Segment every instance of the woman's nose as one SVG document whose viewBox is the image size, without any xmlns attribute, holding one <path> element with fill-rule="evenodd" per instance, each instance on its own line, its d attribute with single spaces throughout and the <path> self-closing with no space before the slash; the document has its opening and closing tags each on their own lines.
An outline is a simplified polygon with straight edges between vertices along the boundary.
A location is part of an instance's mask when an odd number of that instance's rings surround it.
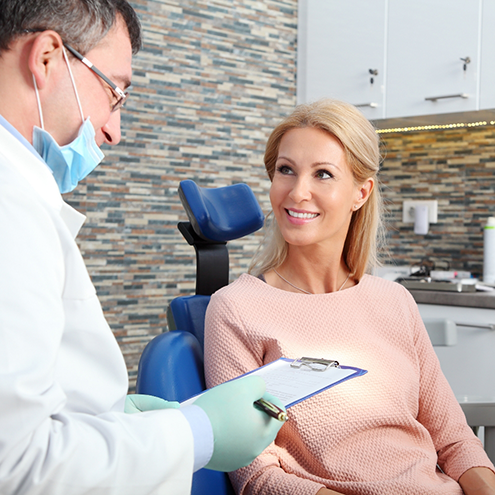
<svg viewBox="0 0 495 495">
<path fill-rule="evenodd" d="M 301 202 L 310 200 L 312 195 L 309 181 L 307 178 L 299 176 L 297 177 L 289 194 L 290 197 L 296 204 Z"/>
</svg>

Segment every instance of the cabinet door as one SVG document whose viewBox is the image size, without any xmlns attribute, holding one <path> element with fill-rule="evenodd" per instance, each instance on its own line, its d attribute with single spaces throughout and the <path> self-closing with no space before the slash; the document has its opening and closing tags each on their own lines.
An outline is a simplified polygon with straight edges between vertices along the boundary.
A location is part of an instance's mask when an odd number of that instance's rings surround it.
<svg viewBox="0 0 495 495">
<path fill-rule="evenodd" d="M 480 0 L 390 0 L 388 15 L 387 88 L 386 113 L 388 117 L 414 116 L 478 110 L 479 106 L 478 88 L 480 59 L 479 53 L 480 27 Z M 461 58 L 471 58 L 464 71 L 464 63 Z M 426 100 L 434 97 L 449 97 L 435 100 Z M 466 98 L 452 95 L 466 95 Z"/>
<path fill-rule="evenodd" d="M 358 106 L 369 119 L 384 118 L 385 30 L 386 0 L 365 0 L 344 2 L 340 0 L 299 0 L 297 92 L 298 103 L 313 101 L 323 97 L 329 97 L 343 100 Z M 370 74 L 370 70 L 377 71 L 377 75 Z"/>
<path fill-rule="evenodd" d="M 423 319 L 430 318 L 448 319 L 457 323 L 457 345 L 448 347 L 436 346 L 434 348 L 441 365 L 442 370 L 458 399 L 481 397 L 495 399 L 495 361 L 494 357 L 495 349 L 495 330 L 490 329 L 495 325 L 495 310 L 450 306 L 419 304 L 418 308 Z"/>
<path fill-rule="evenodd" d="M 481 42 L 481 67 L 480 90 L 480 109 L 491 109 L 495 108 L 495 16 L 495 0 L 483 0 L 482 9 Z"/>
</svg>

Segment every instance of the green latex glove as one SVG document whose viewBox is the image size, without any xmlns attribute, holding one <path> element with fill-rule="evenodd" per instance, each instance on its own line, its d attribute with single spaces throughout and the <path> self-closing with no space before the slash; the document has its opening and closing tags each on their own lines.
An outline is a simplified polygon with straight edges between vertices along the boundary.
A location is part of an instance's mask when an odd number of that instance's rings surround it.
<svg viewBox="0 0 495 495">
<path fill-rule="evenodd" d="M 239 379 L 227 382 L 209 390 L 197 399 L 194 403 L 205 411 L 211 421 L 214 437 L 214 451 L 212 457 L 206 467 L 213 470 L 229 472 L 248 465 L 274 440 L 283 423 L 271 417 L 253 406 L 253 402 L 262 397 L 285 409 L 279 400 L 265 393 L 265 382 L 260 376 L 248 376 Z"/>
<path fill-rule="evenodd" d="M 173 401 L 168 401 L 151 395 L 131 394 L 126 396 L 124 412 L 130 414 L 132 414 L 147 411 L 164 409 L 171 408 L 178 408 L 180 403 Z"/>
</svg>

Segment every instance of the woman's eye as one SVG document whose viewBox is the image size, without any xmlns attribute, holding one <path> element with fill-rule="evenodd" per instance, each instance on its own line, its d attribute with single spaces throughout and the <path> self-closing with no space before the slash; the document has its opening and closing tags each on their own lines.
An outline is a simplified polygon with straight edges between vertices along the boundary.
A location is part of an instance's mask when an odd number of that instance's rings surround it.
<svg viewBox="0 0 495 495">
<path fill-rule="evenodd" d="M 292 172 L 291 168 L 285 165 L 281 165 L 277 167 L 277 171 L 283 175 L 287 175 L 292 174 Z"/>
<path fill-rule="evenodd" d="M 324 170 L 320 170 L 316 173 L 316 177 L 320 179 L 329 179 L 333 177 L 330 173 Z"/>
</svg>

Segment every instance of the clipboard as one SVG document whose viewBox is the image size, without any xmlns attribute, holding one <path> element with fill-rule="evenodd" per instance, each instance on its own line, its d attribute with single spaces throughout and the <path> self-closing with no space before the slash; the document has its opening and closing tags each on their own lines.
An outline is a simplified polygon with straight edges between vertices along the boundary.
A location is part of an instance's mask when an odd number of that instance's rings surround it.
<svg viewBox="0 0 495 495">
<path fill-rule="evenodd" d="M 351 379 L 366 374 L 367 370 L 349 366 L 341 366 L 338 361 L 321 358 L 314 358 L 304 357 L 297 359 L 291 359 L 282 357 L 277 360 L 242 375 L 232 380 L 253 374 L 263 377 L 266 384 L 266 391 L 279 399 L 285 407 L 289 408 L 332 387 Z M 181 402 L 181 406 L 193 403 L 200 394 Z"/>
<path fill-rule="evenodd" d="M 321 358 L 314 358 L 304 357 L 297 359 L 281 358 L 247 373 L 243 376 L 254 374 L 263 377 L 266 383 L 266 391 L 281 400 L 285 407 L 289 408 L 303 401 L 328 389 L 346 381 L 366 374 L 367 370 L 355 367 L 340 365 L 338 361 Z"/>
</svg>

